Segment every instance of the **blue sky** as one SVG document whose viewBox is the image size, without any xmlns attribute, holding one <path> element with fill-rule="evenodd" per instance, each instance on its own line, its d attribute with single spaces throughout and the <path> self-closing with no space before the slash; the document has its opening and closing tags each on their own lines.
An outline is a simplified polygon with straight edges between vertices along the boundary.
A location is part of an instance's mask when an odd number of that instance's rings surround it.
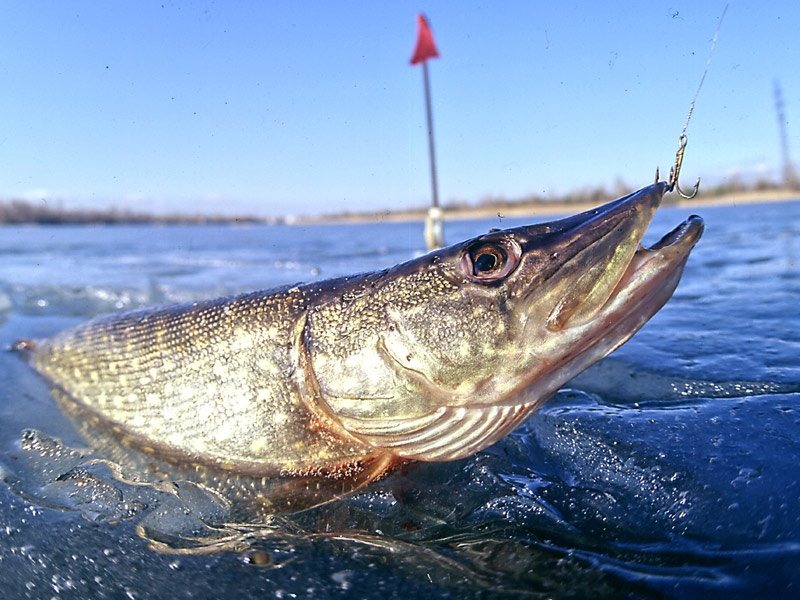
<svg viewBox="0 0 800 600">
<path fill-rule="evenodd" d="M 649 184 L 656 166 L 670 167 L 689 104 L 706 64 L 709 45 L 725 2 L 674 1 L 662 2 L 378 2 L 0 2 L 0 196 L 56 201 L 68 206 L 116 206 L 142 210 L 273 214 L 308 213 L 424 205 L 430 194 L 420 68 L 408 65 L 416 34 L 415 14 L 422 10 L 429 16 L 442 57 L 430 62 L 441 198 L 475 201 L 488 196 L 520 197 L 530 193 L 555 194 L 597 184 L 611 186 L 618 177 L 633 186 Z M 783 85 L 792 151 L 800 159 L 800 2 L 731 2 L 690 129 L 684 172 L 687 188 L 696 175 L 714 183 L 738 173 L 777 173 L 781 161 L 772 91 L 775 77 Z"/>
</svg>

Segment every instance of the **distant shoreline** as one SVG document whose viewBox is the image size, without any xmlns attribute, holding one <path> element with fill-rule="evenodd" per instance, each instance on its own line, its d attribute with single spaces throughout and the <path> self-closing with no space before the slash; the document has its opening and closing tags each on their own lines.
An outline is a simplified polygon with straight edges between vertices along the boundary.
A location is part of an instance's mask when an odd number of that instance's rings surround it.
<svg viewBox="0 0 800 600">
<path fill-rule="evenodd" d="M 428 207 L 421 208 L 299 216 L 276 216 L 272 217 L 183 214 L 157 215 L 117 209 L 101 210 L 69 210 L 19 201 L 0 202 L 0 226 L 51 225 L 106 225 L 150 225 L 163 226 L 186 225 L 228 225 L 232 226 L 269 225 L 303 226 L 321 224 L 345 224 L 425 221 Z M 581 196 L 569 196 L 565 199 L 549 200 L 539 198 L 523 200 L 495 200 L 476 205 L 443 206 L 444 220 L 465 220 L 512 217 L 530 217 L 534 219 L 547 216 L 572 214 L 589 210 L 622 195 L 596 190 Z M 701 192 L 697 199 L 686 200 L 672 194 L 665 199 L 665 205 L 694 208 L 773 202 L 800 201 L 800 191 L 783 189 L 745 190 L 735 191 L 712 189 L 705 193 Z"/>
<path fill-rule="evenodd" d="M 490 206 L 452 207 L 443 207 L 444 220 L 463 220 L 484 219 L 496 217 L 533 217 L 574 214 L 596 208 L 600 203 L 584 201 L 543 201 L 529 202 L 522 201 Z M 733 206 L 741 204 L 800 201 L 800 191 L 792 190 L 764 190 L 762 191 L 746 191 L 705 195 L 701 193 L 698 198 L 690 200 L 667 198 L 664 206 L 693 207 Z M 328 224 L 352 224 L 378 222 L 403 222 L 424 221 L 427 214 L 427 208 L 394 211 L 390 210 L 364 213 L 321 215 L 295 218 L 292 224 L 297 225 Z"/>
</svg>

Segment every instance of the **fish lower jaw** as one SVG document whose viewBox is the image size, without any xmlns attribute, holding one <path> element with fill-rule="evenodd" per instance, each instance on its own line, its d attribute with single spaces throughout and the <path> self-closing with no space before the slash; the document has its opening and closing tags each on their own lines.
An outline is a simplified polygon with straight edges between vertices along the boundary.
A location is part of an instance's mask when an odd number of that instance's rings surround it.
<svg viewBox="0 0 800 600">
<path fill-rule="evenodd" d="M 567 327 L 570 338 L 580 340 L 572 345 L 578 354 L 595 345 L 605 346 L 609 338 L 615 338 L 610 332 L 619 331 L 618 339 L 608 352 L 612 351 L 629 339 L 645 323 L 656 314 L 671 297 L 679 282 L 688 256 L 704 231 L 701 217 L 691 216 L 649 248 L 640 247 L 634 254 L 629 265 L 606 303 L 591 321 L 573 328 Z"/>
<path fill-rule="evenodd" d="M 649 249 L 637 254 L 628 276 L 609 302 L 591 322 L 559 333 L 546 335 L 569 335 L 569 341 L 564 343 L 566 350 L 559 352 L 555 349 L 551 354 L 552 358 L 537 368 L 532 369 L 528 377 L 496 403 L 501 406 L 533 406 L 534 410 L 574 377 L 615 350 L 629 339 L 669 300 L 678 284 L 689 250 L 679 257 L 666 260 Z M 559 344 L 555 343 L 552 348 L 557 349 Z"/>
<path fill-rule="evenodd" d="M 703 233 L 704 227 L 703 219 L 693 214 L 650 247 L 646 248 L 640 245 L 639 249 L 634 253 L 632 260 L 612 295 L 611 300 L 624 288 L 632 283 L 647 278 L 656 280 L 658 276 L 648 275 L 642 272 L 648 269 L 656 271 L 668 271 L 682 268 L 689 254 Z"/>
</svg>

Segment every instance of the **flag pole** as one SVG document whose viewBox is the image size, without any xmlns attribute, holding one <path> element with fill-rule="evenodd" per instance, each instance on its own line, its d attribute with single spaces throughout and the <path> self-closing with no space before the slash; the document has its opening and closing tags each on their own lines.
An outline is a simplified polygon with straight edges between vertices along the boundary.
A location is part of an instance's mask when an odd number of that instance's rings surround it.
<svg viewBox="0 0 800 600">
<path fill-rule="evenodd" d="M 429 76 L 427 61 L 440 56 L 427 20 L 421 12 L 417 17 L 418 29 L 417 40 L 410 63 L 414 65 L 422 64 L 425 100 L 432 190 L 432 204 L 429 208 L 425 222 L 424 238 L 429 251 L 443 246 L 442 220 L 443 216 L 442 210 L 439 204 L 432 111 Z"/>
<path fill-rule="evenodd" d="M 427 61 L 423 61 L 422 65 L 427 123 L 432 193 L 432 204 L 428 211 L 425 226 L 425 239 L 428 250 L 432 250 L 443 246 L 442 211 L 439 204 L 437 176 L 431 100 L 428 67 Z"/>
</svg>

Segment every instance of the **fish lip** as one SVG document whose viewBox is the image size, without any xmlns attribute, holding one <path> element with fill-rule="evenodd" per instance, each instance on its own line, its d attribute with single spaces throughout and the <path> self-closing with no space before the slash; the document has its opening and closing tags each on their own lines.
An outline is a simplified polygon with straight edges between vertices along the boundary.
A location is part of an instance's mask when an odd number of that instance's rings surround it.
<svg viewBox="0 0 800 600">
<path fill-rule="evenodd" d="M 610 300 L 616 297 L 640 272 L 649 268 L 659 271 L 671 271 L 682 266 L 701 237 L 704 231 L 704 222 L 702 218 L 696 215 L 691 215 L 672 230 L 667 233 L 657 242 L 648 248 L 640 246 L 635 253 L 629 265 L 611 296 Z M 650 285 L 655 285 L 657 282 L 646 282 Z M 641 281 L 638 285 L 646 285 Z"/>
<path fill-rule="evenodd" d="M 646 250 L 652 251 L 656 251 L 681 244 L 688 245 L 689 251 L 694 246 L 702 235 L 704 228 L 704 223 L 702 218 L 697 215 L 691 215 L 687 219 L 661 238 L 661 239 Z"/>
</svg>

